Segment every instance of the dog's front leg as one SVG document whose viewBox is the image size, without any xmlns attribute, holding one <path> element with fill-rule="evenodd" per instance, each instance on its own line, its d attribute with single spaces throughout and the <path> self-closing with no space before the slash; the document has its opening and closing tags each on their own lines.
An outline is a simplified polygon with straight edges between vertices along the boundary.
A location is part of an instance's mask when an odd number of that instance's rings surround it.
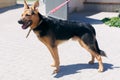
<svg viewBox="0 0 120 80">
<path fill-rule="evenodd" d="M 55 46 L 56 47 L 51 47 L 50 51 L 52 56 L 53 56 L 54 62 L 51 66 L 53 67 L 57 67 L 56 68 L 53 73 L 57 73 L 59 70 L 59 64 L 60 64 L 58 52 L 58 48 Z"/>
<path fill-rule="evenodd" d="M 57 68 L 53 71 L 53 74 L 58 72 L 59 70 L 59 64 L 60 64 L 58 52 L 57 46 L 51 47 L 53 46 L 47 45 L 46 45 L 50 52 L 54 61 L 54 63 L 50 66 L 55 67 Z"/>
<path fill-rule="evenodd" d="M 57 45 L 53 45 L 53 43 L 51 46 L 51 39 L 48 37 L 44 37 L 42 38 L 38 37 L 41 42 L 42 42 L 46 45 L 50 52 L 54 61 L 54 63 L 50 66 L 55 67 L 56 67 L 56 68 L 53 73 L 57 73 L 59 70 L 59 65 L 60 63 L 59 58 Z"/>
</svg>

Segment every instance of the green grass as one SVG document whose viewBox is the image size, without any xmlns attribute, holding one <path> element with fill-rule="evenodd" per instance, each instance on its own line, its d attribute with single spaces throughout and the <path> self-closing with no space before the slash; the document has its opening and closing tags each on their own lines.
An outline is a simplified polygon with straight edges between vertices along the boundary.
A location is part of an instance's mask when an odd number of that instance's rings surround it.
<svg viewBox="0 0 120 80">
<path fill-rule="evenodd" d="M 119 27 L 120 29 L 120 17 L 113 17 L 111 18 L 106 18 L 102 19 L 102 22 L 106 23 L 105 24 L 110 26 L 111 27 Z"/>
</svg>

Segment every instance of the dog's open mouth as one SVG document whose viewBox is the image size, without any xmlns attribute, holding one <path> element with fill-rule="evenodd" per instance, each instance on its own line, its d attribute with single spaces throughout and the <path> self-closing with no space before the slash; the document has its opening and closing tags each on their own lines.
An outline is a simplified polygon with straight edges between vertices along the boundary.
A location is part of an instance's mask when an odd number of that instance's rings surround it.
<svg viewBox="0 0 120 80">
<path fill-rule="evenodd" d="M 26 29 L 32 24 L 32 20 L 25 21 L 21 20 L 19 20 L 18 23 L 21 24 L 22 24 L 22 28 L 25 29 Z"/>
<path fill-rule="evenodd" d="M 26 29 L 32 24 L 32 20 L 28 20 L 30 21 L 23 22 L 22 29 Z"/>
</svg>

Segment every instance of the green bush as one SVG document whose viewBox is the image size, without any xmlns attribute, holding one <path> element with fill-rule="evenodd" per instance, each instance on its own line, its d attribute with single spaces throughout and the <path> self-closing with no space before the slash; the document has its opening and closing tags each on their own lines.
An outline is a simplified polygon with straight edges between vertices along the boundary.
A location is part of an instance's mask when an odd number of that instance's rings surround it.
<svg viewBox="0 0 120 80">
<path fill-rule="evenodd" d="M 106 18 L 102 19 L 102 22 L 106 23 L 105 24 L 110 26 L 111 27 L 119 27 L 120 29 L 120 18 L 118 17 L 114 17 L 110 18 Z"/>
</svg>

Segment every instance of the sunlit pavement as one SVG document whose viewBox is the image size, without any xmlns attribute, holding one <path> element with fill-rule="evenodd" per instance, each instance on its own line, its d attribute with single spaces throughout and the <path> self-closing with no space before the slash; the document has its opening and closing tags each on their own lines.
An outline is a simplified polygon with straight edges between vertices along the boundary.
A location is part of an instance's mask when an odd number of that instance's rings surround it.
<svg viewBox="0 0 120 80">
<path fill-rule="evenodd" d="M 23 4 L 15 6 L 12 8 L 0 9 L 0 23 L 1 27 L 0 32 L 0 80 L 117 80 L 119 79 L 120 69 L 120 41 L 120 29 L 118 28 L 109 27 L 103 24 L 100 20 L 105 17 L 110 17 L 119 15 L 116 13 L 104 12 L 100 12 L 92 13 L 82 12 L 78 14 L 74 13 L 75 14 L 70 15 L 70 19 L 73 20 L 89 22 L 95 27 L 97 35 L 97 38 L 100 48 L 105 51 L 108 57 L 106 58 L 103 57 L 103 61 L 104 67 L 105 67 L 104 72 L 101 73 L 97 72 L 98 64 L 96 60 L 94 65 L 89 65 L 88 62 L 90 59 L 90 54 L 85 50 L 76 42 L 70 40 L 59 46 L 59 54 L 61 63 L 60 72 L 57 74 L 52 75 L 52 71 L 55 69 L 51 67 L 50 66 L 53 60 L 48 50 L 37 38 L 33 32 L 32 31 L 27 39 L 26 36 L 28 32 L 28 30 L 22 30 L 21 26 L 17 22 L 20 17 L 22 12 L 23 12 Z"/>
</svg>

